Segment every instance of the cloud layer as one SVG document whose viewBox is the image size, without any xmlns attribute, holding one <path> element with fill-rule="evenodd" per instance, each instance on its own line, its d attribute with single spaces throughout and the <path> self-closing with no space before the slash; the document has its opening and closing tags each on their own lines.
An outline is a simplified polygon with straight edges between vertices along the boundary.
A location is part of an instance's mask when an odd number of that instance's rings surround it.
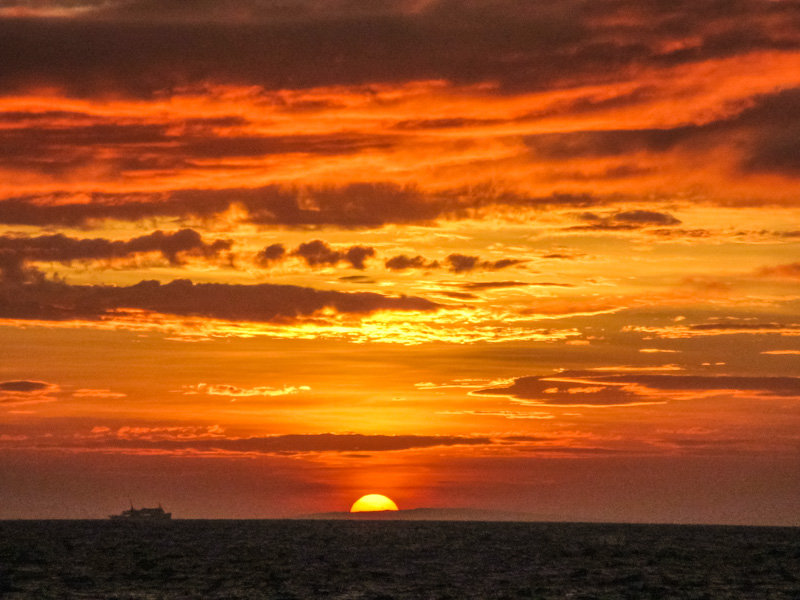
<svg viewBox="0 0 800 600">
<path fill-rule="evenodd" d="M 133 286 L 83 286 L 51 281 L 23 284 L 8 284 L 0 287 L 0 318 L 48 320 L 56 321 L 78 319 L 94 320 L 112 316 L 116 312 L 135 309 L 170 315 L 206 317 L 233 321 L 287 323 L 329 309 L 341 314 L 365 315 L 378 311 L 435 311 L 440 305 L 422 298 L 408 296 L 394 297 L 368 292 L 345 292 L 318 290 L 296 286 L 267 284 L 247 285 L 195 283 L 189 280 L 175 280 L 166 284 L 155 281 L 143 281 Z"/>
<path fill-rule="evenodd" d="M 84 3 L 62 2 L 13 2 L 5 6 L 4 15 L 45 13 L 74 17 L 64 21 L 7 21 L 0 50 L 19 49 L 5 71 L 5 87 L 34 82 L 60 85 L 85 93 L 104 83 L 134 94 L 151 93 L 155 84 L 191 82 L 199 64 L 213 79 L 260 84 L 279 88 L 290 82 L 299 87 L 426 78 L 470 82 L 497 79 L 509 88 L 540 88 L 558 81 L 618 77 L 632 67 L 671 65 L 729 56 L 748 51 L 791 48 L 797 41 L 797 26 L 793 17 L 795 3 L 741 0 L 723 5 L 681 6 L 680 12 L 658 0 L 642 2 L 607 0 L 589 4 L 573 1 L 552 4 L 517 0 L 483 3 L 470 1 L 380 2 L 366 11 L 348 2 L 236 2 L 236 10 L 222 10 L 226 3 L 138 2 Z M 325 67 L 309 59 L 312 55 L 337 57 L 337 61 Z M 86 43 L 77 47 L 62 42 L 81 32 Z M 71 77 L 76 65 L 89 70 L 85 79 Z M 254 58 L 249 62 L 239 62 L 242 53 Z M 161 80 L 147 76 L 152 73 L 163 73 Z M 136 51 L 120 52 L 118 48 L 132 48 Z"/>
<path fill-rule="evenodd" d="M 125 426 L 112 431 L 110 427 L 98 426 L 93 429 L 90 435 L 84 435 L 78 440 L 74 439 L 65 445 L 74 449 L 110 451 L 114 450 L 134 453 L 157 452 L 184 454 L 200 453 L 217 454 L 264 454 L 287 455 L 328 452 L 335 453 L 368 452 L 386 452 L 452 446 L 476 446 L 493 444 L 492 438 L 482 436 L 432 435 L 373 435 L 350 433 L 292 434 L 238 438 L 225 436 L 224 431 L 218 427 L 170 426 L 155 427 L 139 426 Z M 41 439 L 33 446 L 45 448 L 53 445 L 53 440 Z M 64 444 L 63 440 L 56 443 Z"/>
<path fill-rule="evenodd" d="M 679 399 L 693 399 L 715 396 L 746 396 L 764 398 L 800 398 L 800 377 L 777 377 L 713 376 L 662 374 L 635 374 L 587 371 L 565 371 L 556 375 L 519 377 L 511 385 L 483 389 L 473 393 L 480 395 L 495 395 L 506 396 L 517 402 L 525 404 L 560 406 L 613 406 L 658 403 Z"/>
<path fill-rule="evenodd" d="M 99 238 L 87 239 L 72 238 L 61 234 L 44 235 L 36 237 L 0 236 L 0 279 L 21 281 L 32 274 L 31 268 L 26 264 L 32 262 L 56 262 L 67 264 L 73 261 L 110 261 L 131 257 L 139 254 L 158 253 L 172 264 L 179 264 L 184 258 L 193 257 L 213 258 L 231 249 L 232 241 L 219 239 L 209 243 L 205 242 L 200 234 L 191 229 L 184 229 L 169 234 L 159 230 L 149 234 L 123 241 Z"/>
<path fill-rule="evenodd" d="M 377 2 L 362 10 L 349 2 L 243 2 L 230 12 L 208 2 L 32 2 L 17 0 L 0 9 L 0 87 L 0 154 L 5 181 L 0 193 L 0 223 L 12 225 L 88 225 L 103 219 L 208 218 L 241 208 L 245 220 L 259 226 L 366 228 L 567 207 L 609 209 L 585 214 L 583 227 L 599 231 L 677 226 L 680 221 L 662 205 L 680 196 L 714 204 L 791 204 L 797 193 L 800 37 L 792 0 L 741 0 L 725 5 L 669 6 L 658 0 L 543 3 L 512 0 L 482 3 L 469 0 Z M 764 178 L 778 178 L 783 185 L 764 185 Z M 366 258 L 353 255 L 355 269 Z M 332 57 L 323 68 L 317 56 Z"/>
</svg>

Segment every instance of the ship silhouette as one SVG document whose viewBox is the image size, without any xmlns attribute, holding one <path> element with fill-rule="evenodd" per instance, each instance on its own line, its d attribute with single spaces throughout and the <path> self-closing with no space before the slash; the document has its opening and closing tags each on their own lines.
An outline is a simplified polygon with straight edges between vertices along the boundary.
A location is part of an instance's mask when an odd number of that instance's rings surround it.
<svg viewBox="0 0 800 600">
<path fill-rule="evenodd" d="M 144 521 L 148 522 L 153 521 L 166 521 L 172 519 L 172 513 L 166 513 L 160 503 L 157 508 L 147 508 L 135 509 L 132 503 L 130 509 L 122 511 L 122 513 L 108 516 L 110 519 L 116 521 L 136 521 L 134 522 Z"/>
</svg>

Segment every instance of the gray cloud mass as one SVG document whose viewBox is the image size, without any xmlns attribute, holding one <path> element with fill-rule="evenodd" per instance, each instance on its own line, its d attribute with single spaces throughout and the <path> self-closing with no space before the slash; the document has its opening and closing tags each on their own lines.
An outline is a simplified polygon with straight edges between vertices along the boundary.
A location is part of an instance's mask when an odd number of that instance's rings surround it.
<svg viewBox="0 0 800 600">
<path fill-rule="evenodd" d="M 0 286 L 0 318 L 49 320 L 56 321 L 79 319 L 97 320 L 126 309 L 137 309 L 182 316 L 195 316 L 238 321 L 289 323 L 327 308 L 342 314 L 366 314 L 385 310 L 414 311 L 435 311 L 440 305 L 420 297 L 406 296 L 393 297 L 369 292 L 342 292 L 287 285 L 260 284 L 244 285 L 209 283 L 196 283 L 183 279 L 164 284 L 157 281 L 145 281 L 129 286 L 91 285 L 71 285 L 58 281 L 43 280 L 23 284 L 8 282 Z"/>
<path fill-rule="evenodd" d="M 473 392 L 478 395 L 496 395 L 505 396 L 526 403 L 556 406 L 582 405 L 587 406 L 613 406 L 660 402 L 673 398 L 702 396 L 711 393 L 747 393 L 764 397 L 800 398 L 800 378 L 793 377 L 676 375 L 587 371 L 565 371 L 552 375 L 518 377 L 508 386 L 488 388 Z"/>
</svg>

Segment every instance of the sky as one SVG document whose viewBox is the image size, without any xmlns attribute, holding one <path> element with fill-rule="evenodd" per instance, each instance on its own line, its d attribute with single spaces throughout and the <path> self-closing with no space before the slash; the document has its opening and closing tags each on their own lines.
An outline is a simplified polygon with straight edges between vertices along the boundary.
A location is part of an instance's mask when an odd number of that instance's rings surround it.
<svg viewBox="0 0 800 600">
<path fill-rule="evenodd" d="M 129 507 L 162 505 L 179 518 L 272 518 L 348 509 L 364 493 L 387 494 L 402 509 L 428 507 L 514 511 L 549 520 L 800 525 L 800 2 L 793 0 L 374 0 L 5 0 L 0 7 L 0 487 L 0 518 L 101 518 Z"/>
</svg>

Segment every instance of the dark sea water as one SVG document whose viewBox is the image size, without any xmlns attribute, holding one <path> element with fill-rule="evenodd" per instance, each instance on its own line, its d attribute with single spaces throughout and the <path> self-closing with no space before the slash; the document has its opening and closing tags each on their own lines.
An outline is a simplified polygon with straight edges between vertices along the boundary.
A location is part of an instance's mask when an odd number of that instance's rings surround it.
<svg viewBox="0 0 800 600">
<path fill-rule="evenodd" d="M 800 599 L 800 528 L 774 528 L 595 524 L 369 521 L 181 521 L 147 524 L 115 523 L 108 521 L 0 521 L 0 598 L 17 599 L 223 599 L 270 598 L 281 599 L 335 598 L 351 600 L 571 598 Z"/>
</svg>

